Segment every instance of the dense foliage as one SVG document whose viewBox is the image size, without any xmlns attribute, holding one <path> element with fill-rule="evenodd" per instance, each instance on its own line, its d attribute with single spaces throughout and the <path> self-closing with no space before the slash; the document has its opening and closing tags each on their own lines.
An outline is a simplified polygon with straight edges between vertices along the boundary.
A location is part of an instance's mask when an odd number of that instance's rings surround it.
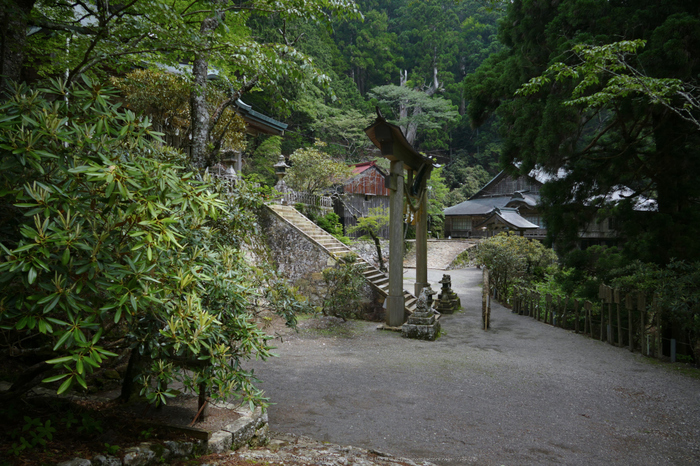
<svg viewBox="0 0 700 466">
<path fill-rule="evenodd" d="M 427 2 L 359 0 L 357 4 L 364 17 L 363 21 L 353 19 L 335 23 L 332 31 L 310 28 L 301 23 L 290 21 L 283 24 L 273 17 L 253 15 L 250 22 L 258 34 L 266 38 L 283 26 L 290 36 L 301 37 L 298 48 L 314 58 L 314 62 L 330 79 L 331 96 L 311 84 L 304 93 L 286 87 L 284 91 L 291 104 L 291 114 L 273 111 L 272 115 L 291 124 L 281 151 L 288 155 L 301 146 L 310 146 L 317 137 L 328 143 L 326 152 L 350 163 L 368 160 L 377 153 L 362 130 L 375 119 L 374 105 L 379 105 L 385 116 L 400 124 L 416 148 L 437 158 L 438 163 L 445 165 L 444 176 L 448 177 L 455 167 L 480 166 L 492 177 L 500 170 L 496 163 L 499 153 L 498 135 L 491 123 L 475 131 L 464 114 L 467 103 L 461 81 L 492 52 L 500 48 L 496 38 L 496 22 L 502 12 L 490 2 L 471 0 L 456 2 L 445 0 Z M 257 107 L 266 112 L 272 108 L 269 98 L 262 94 L 249 97 Z M 455 195 L 444 198 L 440 209 L 463 198 Z"/>
<path fill-rule="evenodd" d="M 151 131 L 147 117 L 139 121 L 131 111 L 122 112 L 112 101 L 113 93 L 85 78 L 85 87 L 57 82 L 40 92 L 19 85 L 0 111 L 5 116 L 0 124 L 1 187 L 4 224 L 0 240 L 0 320 L 4 346 L 12 352 L 40 361 L 27 378 L 20 377 L 5 398 L 19 395 L 32 386 L 32 379 L 45 371 L 52 371 L 46 382 L 60 382 L 59 393 L 76 384 L 86 388 L 88 377 L 112 357 L 129 349 L 139 362 L 138 374 L 143 394 L 153 401 L 162 402 L 172 393 L 165 388 L 172 379 L 180 379 L 188 388 L 201 387 L 217 399 L 237 395 L 261 403 L 261 393 L 252 386 L 253 375 L 239 367 L 242 358 L 269 356 L 267 337 L 253 325 L 248 310 L 257 289 L 240 249 L 243 233 L 253 228 L 254 210 L 262 198 L 242 187 L 223 198 L 213 185 L 182 169 L 183 155 L 157 143 L 159 135 Z"/>
<path fill-rule="evenodd" d="M 366 284 L 365 279 L 362 274 L 362 266 L 358 263 L 355 255 L 350 254 L 340 257 L 335 265 L 322 271 L 324 281 L 327 289 L 326 294 L 323 300 L 322 309 L 323 315 L 333 316 L 341 318 L 345 320 L 352 317 L 361 315 L 363 309 L 361 305 L 362 299 L 362 286 Z"/>
<path fill-rule="evenodd" d="M 317 141 L 314 147 L 297 149 L 290 157 L 291 168 L 287 169 L 287 174 L 285 181 L 289 187 L 297 191 L 307 192 L 313 194 L 318 194 L 336 185 L 341 184 L 352 176 L 352 168 L 339 160 L 335 160 L 323 151 L 324 143 Z"/>
<path fill-rule="evenodd" d="M 501 162 L 524 174 L 538 166 L 562 177 L 542 189 L 542 202 L 549 233 L 559 247 L 572 248 L 581 226 L 600 217 L 614 216 L 625 240 L 624 247 L 627 256 L 664 264 L 672 258 L 698 260 L 700 248 L 694 238 L 700 226 L 700 178 L 700 133 L 695 122 L 699 109 L 693 102 L 700 65 L 700 20 L 695 2 L 642 0 L 628 2 L 601 0 L 565 0 L 558 2 L 515 0 L 508 5 L 506 17 L 501 24 L 500 37 L 507 49 L 490 57 L 465 83 L 470 102 L 468 113 L 477 125 L 495 112 L 501 119 L 505 140 Z M 514 94 L 526 82 L 525 91 Z"/>
<path fill-rule="evenodd" d="M 528 283 L 539 280 L 544 277 L 546 269 L 556 265 L 557 258 L 553 250 L 545 247 L 538 241 L 529 239 L 510 232 L 500 234 L 482 241 L 478 245 L 474 258 L 477 265 L 486 267 L 489 271 L 492 288 L 497 291 L 499 295 L 507 299 L 511 294 L 514 285 Z"/>
</svg>

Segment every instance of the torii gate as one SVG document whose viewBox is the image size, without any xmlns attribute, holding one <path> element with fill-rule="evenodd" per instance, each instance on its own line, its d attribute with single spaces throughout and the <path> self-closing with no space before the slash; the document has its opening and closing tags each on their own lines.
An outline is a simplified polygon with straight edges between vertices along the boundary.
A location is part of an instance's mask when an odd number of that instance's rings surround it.
<svg viewBox="0 0 700 466">
<path fill-rule="evenodd" d="M 398 126 L 388 123 L 377 109 L 378 116 L 374 124 L 364 130 L 372 142 L 391 163 L 390 173 L 385 183 L 390 192 L 390 253 L 389 276 L 389 293 L 387 299 L 385 323 L 390 327 L 399 327 L 404 323 L 403 268 L 404 238 L 403 231 L 404 195 L 409 205 L 416 215 L 416 281 L 414 291 L 416 296 L 420 295 L 421 290 L 429 284 L 427 280 L 427 192 L 426 183 L 430 176 L 433 166 L 430 160 L 418 153 L 408 142 Z M 408 189 L 404 185 L 404 169 L 408 170 Z M 411 202 L 411 198 L 417 199 L 417 206 Z"/>
</svg>

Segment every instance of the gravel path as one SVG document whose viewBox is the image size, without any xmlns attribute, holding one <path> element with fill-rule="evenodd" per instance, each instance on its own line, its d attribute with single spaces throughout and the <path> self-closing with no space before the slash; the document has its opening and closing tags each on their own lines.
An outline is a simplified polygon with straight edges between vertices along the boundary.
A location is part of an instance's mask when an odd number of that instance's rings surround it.
<svg viewBox="0 0 700 466">
<path fill-rule="evenodd" d="M 442 318 L 443 335 L 436 343 L 402 339 L 398 333 L 375 331 L 377 323 L 351 322 L 330 330 L 306 330 L 277 343 L 279 358 L 255 363 L 255 372 L 264 382 L 260 385 L 275 404 L 269 410 L 270 426 L 273 430 L 309 436 L 318 440 L 373 449 L 444 465 L 539 465 L 546 464 L 595 465 L 700 465 L 700 380 L 677 373 L 670 365 L 656 363 L 639 355 L 517 315 L 496 304 L 492 308 L 492 328 L 488 333 L 480 330 L 480 271 L 473 269 L 451 270 L 453 284 L 466 311 Z M 441 278 L 443 271 L 429 270 L 429 279 L 432 284 Z M 406 270 L 406 287 L 411 290 L 413 270 Z"/>
<path fill-rule="evenodd" d="M 428 250 L 427 254 L 429 262 L 428 266 L 432 268 L 445 270 L 453 263 L 457 256 L 465 250 L 475 246 L 476 242 L 472 240 L 428 240 L 427 245 Z M 404 259 L 404 268 L 416 268 L 416 248 L 414 246 Z"/>
</svg>

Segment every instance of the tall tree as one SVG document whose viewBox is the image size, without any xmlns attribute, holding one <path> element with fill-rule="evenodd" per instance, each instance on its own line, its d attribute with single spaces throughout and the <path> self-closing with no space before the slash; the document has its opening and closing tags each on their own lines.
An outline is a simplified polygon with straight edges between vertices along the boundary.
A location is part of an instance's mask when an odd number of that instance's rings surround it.
<svg viewBox="0 0 700 466">
<path fill-rule="evenodd" d="M 391 112 L 394 118 L 392 121 L 400 126 L 409 143 L 413 144 L 419 134 L 419 130 L 423 131 L 427 129 L 438 128 L 457 118 L 458 114 L 451 103 L 447 100 L 419 90 L 415 90 L 404 86 L 387 85 L 374 88 L 368 95 L 377 100 L 378 104 Z"/>
<path fill-rule="evenodd" d="M 580 59 L 572 51 L 579 44 L 598 46 L 624 40 L 646 39 L 646 46 L 639 55 L 630 57 L 632 67 L 645 70 L 651 78 L 673 78 L 694 86 L 700 71 L 700 22 L 697 3 L 675 0 L 661 3 L 653 0 L 618 1 L 596 0 L 564 0 L 555 4 L 533 0 L 515 0 L 508 6 L 506 20 L 502 22 L 501 39 L 508 49 L 493 56 L 465 81 L 471 102 L 468 111 L 473 121 L 478 124 L 495 111 L 502 118 L 505 141 L 501 162 L 525 174 L 538 165 L 555 174 L 561 168 L 566 175 L 544 186 L 543 201 L 549 233 L 561 244 L 571 243 L 581 227 L 600 214 L 617 216 L 620 220 L 619 228 L 627 239 L 626 250 L 637 257 L 664 263 L 675 257 L 700 259 L 700 246 L 693 239 L 700 227 L 700 133 L 694 125 L 644 93 L 632 90 L 612 97 L 601 105 L 567 105 L 582 77 L 543 85 L 537 93 L 512 95 L 525 82 L 540 75 L 553 63 L 576 64 Z M 586 93 L 593 93 L 606 86 L 612 75 L 599 77 Z M 647 199 L 645 206 L 653 211 L 642 214 L 634 209 Z"/>
</svg>

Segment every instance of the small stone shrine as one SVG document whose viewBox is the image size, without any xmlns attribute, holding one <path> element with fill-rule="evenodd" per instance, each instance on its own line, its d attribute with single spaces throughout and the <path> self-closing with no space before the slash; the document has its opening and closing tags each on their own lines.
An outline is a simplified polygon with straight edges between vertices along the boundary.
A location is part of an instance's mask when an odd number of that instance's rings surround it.
<svg viewBox="0 0 700 466">
<path fill-rule="evenodd" d="M 416 305 L 416 309 L 405 324 L 402 325 L 402 337 L 434 341 L 438 336 L 440 329 L 440 324 L 431 308 L 432 296 L 436 293 L 427 285 L 421 292 Z"/>
<path fill-rule="evenodd" d="M 443 279 L 439 282 L 443 286 L 436 302 L 436 310 L 441 314 L 452 314 L 456 311 L 461 309 L 461 301 L 457 294 L 451 289 L 451 276 L 447 274 L 443 274 Z"/>
</svg>

